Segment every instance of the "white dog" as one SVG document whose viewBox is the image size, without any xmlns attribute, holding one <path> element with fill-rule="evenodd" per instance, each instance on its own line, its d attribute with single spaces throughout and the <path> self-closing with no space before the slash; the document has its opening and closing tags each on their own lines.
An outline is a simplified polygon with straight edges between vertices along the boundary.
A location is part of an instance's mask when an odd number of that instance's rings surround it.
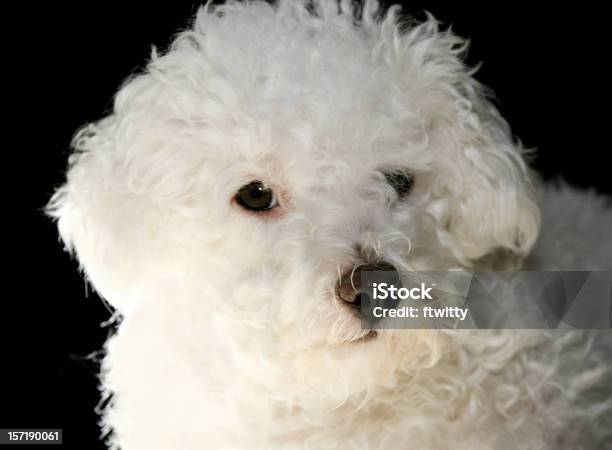
<svg viewBox="0 0 612 450">
<path fill-rule="evenodd" d="M 610 382 L 610 362 L 588 346 L 593 340 L 578 332 L 387 330 L 365 330 L 338 289 L 338 281 L 362 264 L 393 266 L 401 275 L 415 270 L 486 269 L 518 270 L 530 259 L 541 269 L 610 269 L 611 243 L 601 241 L 612 223 L 612 213 L 601 198 L 565 188 L 545 190 L 542 215 L 522 150 L 461 59 L 466 42 L 439 28 L 433 17 L 421 24 L 400 24 L 397 7 L 381 13 L 374 0 L 357 7 L 349 1 L 284 1 L 272 6 L 261 1 L 200 8 L 192 29 L 181 33 L 164 55 L 154 52 L 146 71 L 128 80 L 117 94 L 112 114 L 77 133 L 66 184 L 54 195 L 50 208 L 67 248 L 76 253 L 89 280 L 123 317 L 115 336 L 108 341 L 103 371 L 103 390 L 111 398 L 103 416 L 110 447 L 126 450 L 275 449 L 597 449 L 610 444 L 612 399 L 601 390 Z M 542 217 L 546 227 L 533 252 Z"/>
</svg>

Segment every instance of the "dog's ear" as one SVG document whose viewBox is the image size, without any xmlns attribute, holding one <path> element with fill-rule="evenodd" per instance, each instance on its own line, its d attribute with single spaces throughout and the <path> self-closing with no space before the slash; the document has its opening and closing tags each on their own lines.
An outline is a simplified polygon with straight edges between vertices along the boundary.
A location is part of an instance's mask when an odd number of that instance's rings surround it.
<svg viewBox="0 0 612 450">
<path fill-rule="evenodd" d="M 111 137 L 111 129 L 115 124 L 112 116 L 94 124 L 90 124 L 79 131 L 73 140 L 73 152 L 70 158 L 66 183 L 57 190 L 47 206 L 47 213 L 56 220 L 61 238 L 67 250 L 77 257 L 81 269 L 87 279 L 102 297 L 121 310 L 123 297 L 130 297 L 125 287 L 130 285 L 130 278 L 134 279 L 136 266 L 134 259 L 138 244 L 138 236 L 128 236 L 130 228 L 125 222 L 134 219 L 125 215 L 125 209 L 120 205 L 118 193 L 113 192 L 112 165 L 112 154 L 116 152 Z M 113 196 L 117 199 L 117 203 L 113 205 Z"/>
<path fill-rule="evenodd" d="M 459 79 L 454 91 L 455 115 L 446 124 L 450 139 L 445 162 L 445 180 L 439 179 L 438 186 L 445 186 L 449 200 L 446 227 L 451 244 L 462 258 L 471 262 L 472 266 L 498 270 L 515 269 L 530 250 L 536 239 L 540 224 L 540 213 L 535 198 L 535 192 L 525 158 L 525 152 L 519 143 L 514 141 L 507 124 L 487 97 L 484 88 L 468 73 Z"/>
<path fill-rule="evenodd" d="M 388 38 L 401 43 L 395 46 L 401 54 L 401 66 L 403 89 L 408 97 L 407 103 L 418 106 L 420 115 L 424 117 L 433 164 L 428 177 L 433 200 L 430 212 L 438 222 L 440 239 L 451 248 L 456 257 L 467 266 L 478 267 L 478 263 L 486 261 L 485 267 L 509 268 L 511 263 L 519 262 L 530 249 L 538 233 L 540 217 L 523 151 L 519 143 L 513 140 L 508 126 L 489 99 L 485 88 L 472 77 L 474 71 L 463 65 L 462 56 L 467 46 L 465 42 L 448 31 L 440 31 L 437 23 L 431 16 L 427 22 L 407 32 L 400 38 Z"/>
<path fill-rule="evenodd" d="M 67 250 L 77 257 L 82 271 L 98 293 L 120 312 L 125 313 L 137 304 L 150 287 L 146 282 L 160 272 L 154 265 L 166 257 L 160 243 L 160 224 L 164 221 L 151 200 L 152 196 L 141 174 L 149 167 L 130 163 L 129 154 L 139 149 L 130 147 L 127 134 L 117 129 L 122 126 L 116 116 L 112 115 L 96 123 L 88 125 L 78 132 L 73 141 L 73 153 L 70 157 L 66 183 L 55 192 L 47 207 L 47 213 L 57 221 L 59 232 Z M 153 161 L 156 155 L 148 154 Z M 159 178 L 157 173 L 150 176 Z"/>
<path fill-rule="evenodd" d="M 443 194 L 446 214 L 442 215 L 442 234 L 457 257 L 468 266 L 499 270 L 516 268 L 524 256 L 528 253 L 535 241 L 539 229 L 540 217 L 528 171 L 523 160 L 520 147 L 504 137 L 491 121 L 487 127 L 483 123 L 486 119 L 475 109 L 471 126 L 475 128 L 469 131 L 465 128 L 455 131 L 454 154 L 441 163 L 443 168 L 439 172 L 435 183 L 437 191 Z"/>
</svg>

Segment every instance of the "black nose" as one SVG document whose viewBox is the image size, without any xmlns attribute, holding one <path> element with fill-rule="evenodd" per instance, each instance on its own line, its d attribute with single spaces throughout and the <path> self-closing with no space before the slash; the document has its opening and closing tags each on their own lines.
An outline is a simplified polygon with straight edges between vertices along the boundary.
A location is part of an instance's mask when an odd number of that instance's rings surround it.
<svg viewBox="0 0 612 450">
<path fill-rule="evenodd" d="M 364 314 L 368 309 L 371 304 L 371 293 L 367 291 L 367 286 L 362 286 L 362 272 L 384 272 L 385 279 L 390 280 L 399 288 L 400 276 L 395 267 L 384 260 L 374 264 L 359 265 L 344 273 L 340 279 L 336 284 L 336 292 L 337 298 L 344 302 L 348 306 L 360 315 Z"/>
</svg>

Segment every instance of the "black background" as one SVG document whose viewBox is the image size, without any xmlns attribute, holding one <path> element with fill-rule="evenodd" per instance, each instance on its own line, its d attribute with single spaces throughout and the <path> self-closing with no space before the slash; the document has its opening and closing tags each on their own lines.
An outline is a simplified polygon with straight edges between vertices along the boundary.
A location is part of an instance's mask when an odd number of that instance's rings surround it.
<svg viewBox="0 0 612 450">
<path fill-rule="evenodd" d="M 168 4 L 150 3 L 55 2 L 23 5 L 20 9 L 3 7 L 3 72 L 9 81 L 5 82 L 3 154 L 7 157 L 3 169 L 3 288 L 0 328 L 4 336 L 0 341 L 0 428 L 64 428 L 65 448 L 100 449 L 94 408 L 98 399 L 95 361 L 84 357 L 100 349 L 110 330 L 100 325 L 110 314 L 94 293 L 87 296 L 85 284 L 77 272 L 77 264 L 61 249 L 54 226 L 44 216 L 41 209 L 63 178 L 71 135 L 82 124 L 99 118 L 110 109 L 113 95 L 123 79 L 146 62 L 152 44 L 163 49 L 176 32 L 188 25 L 198 3 L 174 1 Z M 547 178 L 561 176 L 571 183 L 611 193 L 608 156 L 610 149 L 606 81 L 607 48 L 603 12 L 585 3 L 547 9 L 530 4 L 488 2 L 490 6 L 454 2 L 456 6 L 444 6 L 440 3 L 413 1 L 404 9 L 422 19 L 424 9 L 471 41 L 468 63 L 485 62 L 476 77 L 496 91 L 499 107 L 525 145 L 540 149 L 534 167 Z"/>
</svg>

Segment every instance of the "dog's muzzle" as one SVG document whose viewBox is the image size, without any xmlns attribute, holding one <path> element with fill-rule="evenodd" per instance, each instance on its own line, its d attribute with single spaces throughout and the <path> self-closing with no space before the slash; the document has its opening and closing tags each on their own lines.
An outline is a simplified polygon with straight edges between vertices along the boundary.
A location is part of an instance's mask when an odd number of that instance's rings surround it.
<svg viewBox="0 0 612 450">
<path fill-rule="evenodd" d="M 365 318 L 369 317 L 372 310 L 376 305 L 377 300 L 373 300 L 373 295 L 370 286 L 363 285 L 363 272 L 372 272 L 375 278 L 377 272 L 379 274 L 399 288 L 401 284 L 401 279 L 399 273 L 394 266 L 386 261 L 381 261 L 376 263 L 360 265 L 356 266 L 344 273 L 336 283 L 335 287 L 336 297 L 345 305 L 361 318 Z M 389 305 L 387 300 L 386 306 L 396 306 L 394 305 Z"/>
</svg>

